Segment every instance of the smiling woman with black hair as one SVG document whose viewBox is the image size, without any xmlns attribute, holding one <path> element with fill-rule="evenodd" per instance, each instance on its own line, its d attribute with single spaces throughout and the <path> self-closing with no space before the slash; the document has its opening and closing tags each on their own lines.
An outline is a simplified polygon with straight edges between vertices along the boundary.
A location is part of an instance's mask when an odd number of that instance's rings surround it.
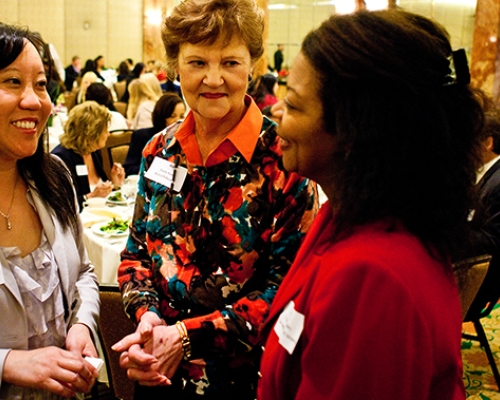
<svg viewBox="0 0 500 400">
<path fill-rule="evenodd" d="M 93 340 L 96 336 L 99 302 L 97 280 L 83 244 L 83 228 L 78 216 L 75 194 L 69 173 L 61 161 L 45 152 L 43 146 L 47 120 L 53 108 L 47 90 L 47 76 L 42 62 L 44 47 L 42 38 L 28 30 L 0 23 L 0 188 L 0 344 L 0 399 L 60 399 L 74 396 L 78 392 L 88 392 L 99 373 L 84 357 L 97 355 Z"/>
</svg>

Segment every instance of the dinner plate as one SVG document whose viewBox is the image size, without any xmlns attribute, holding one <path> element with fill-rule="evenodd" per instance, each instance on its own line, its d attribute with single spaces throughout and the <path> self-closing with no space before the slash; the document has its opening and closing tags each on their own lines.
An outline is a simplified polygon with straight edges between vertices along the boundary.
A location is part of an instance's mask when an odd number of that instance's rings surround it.
<svg viewBox="0 0 500 400">
<path fill-rule="evenodd" d="M 103 208 L 85 207 L 80 214 L 83 225 L 87 228 L 91 228 L 95 224 L 99 222 L 109 222 L 112 218 L 123 219 L 122 214 L 111 211 L 114 209 L 107 207 Z"/>
<path fill-rule="evenodd" d="M 111 220 L 109 220 L 105 222 L 99 222 L 92 225 L 91 230 L 94 234 L 105 237 L 114 237 L 112 238 L 124 237 L 128 235 L 128 228 L 124 231 L 103 231 L 102 232 L 101 227 L 108 225 Z"/>
<path fill-rule="evenodd" d="M 121 191 L 114 191 L 110 193 L 107 198 L 107 203 L 115 205 L 124 205 L 124 206 L 128 205 L 127 201 L 122 195 L 123 199 L 124 200 L 114 200 L 113 197 L 117 195 L 119 193 L 121 193 Z"/>
</svg>

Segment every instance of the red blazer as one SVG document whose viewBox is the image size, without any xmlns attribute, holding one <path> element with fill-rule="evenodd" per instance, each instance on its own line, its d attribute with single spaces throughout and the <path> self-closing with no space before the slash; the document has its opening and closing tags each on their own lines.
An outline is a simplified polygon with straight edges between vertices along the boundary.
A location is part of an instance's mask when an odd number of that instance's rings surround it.
<svg viewBox="0 0 500 400">
<path fill-rule="evenodd" d="M 328 203 L 322 207 L 274 301 L 263 334 L 267 339 L 261 366 L 262 377 L 259 386 L 258 400 L 294 399 L 299 400 L 346 399 L 353 400 L 466 399 L 462 380 L 461 339 L 462 318 L 458 292 L 450 265 L 443 265 L 432 259 L 417 239 L 402 229 L 386 231 L 383 224 L 374 224 L 358 230 L 347 239 L 333 245 L 329 237 L 333 222 L 332 212 Z M 301 333 L 291 354 L 279 343 L 294 342 L 290 338 L 293 327 Z M 293 300 L 293 318 L 287 322 L 284 309 Z M 305 316 L 303 330 L 299 330 L 301 315 Z"/>
</svg>

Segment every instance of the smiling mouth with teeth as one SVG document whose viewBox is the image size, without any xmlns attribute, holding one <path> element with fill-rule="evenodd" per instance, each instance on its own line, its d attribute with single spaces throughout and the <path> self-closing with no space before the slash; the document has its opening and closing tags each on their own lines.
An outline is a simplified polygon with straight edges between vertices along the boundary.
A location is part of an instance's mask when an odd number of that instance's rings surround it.
<svg viewBox="0 0 500 400">
<path fill-rule="evenodd" d="M 13 123 L 16 127 L 23 129 L 34 129 L 36 125 L 35 122 L 31 121 L 18 121 Z"/>
</svg>

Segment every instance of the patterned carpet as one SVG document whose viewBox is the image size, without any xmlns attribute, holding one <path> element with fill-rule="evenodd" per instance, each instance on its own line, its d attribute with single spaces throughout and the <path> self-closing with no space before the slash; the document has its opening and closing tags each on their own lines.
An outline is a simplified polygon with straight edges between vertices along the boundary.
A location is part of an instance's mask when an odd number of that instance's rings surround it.
<svg viewBox="0 0 500 400">
<path fill-rule="evenodd" d="M 462 355 L 464 367 L 464 383 L 467 395 L 467 399 L 474 400 L 500 400 L 500 393 L 493 376 L 485 353 L 477 341 L 462 340 Z M 497 305 L 490 316 L 481 320 L 490 343 L 491 350 L 497 360 L 497 364 L 500 369 L 500 304 Z M 464 331 L 475 334 L 474 326 L 470 323 L 463 324 Z"/>
<path fill-rule="evenodd" d="M 500 393 L 494 379 L 485 353 L 476 341 L 462 340 L 462 356 L 464 367 L 464 383 L 466 390 L 468 400 L 500 400 Z M 490 342 L 490 346 L 494 355 L 498 359 L 497 364 L 500 369 L 500 304 L 497 305 L 489 317 L 481 320 L 484 327 L 486 334 Z M 118 400 L 109 394 L 109 390 L 104 384 L 100 384 L 99 391 L 99 399 Z M 471 323 L 467 323 L 463 325 L 464 331 L 475 334 L 475 330 Z M 91 399 L 90 395 L 85 399 Z"/>
</svg>

